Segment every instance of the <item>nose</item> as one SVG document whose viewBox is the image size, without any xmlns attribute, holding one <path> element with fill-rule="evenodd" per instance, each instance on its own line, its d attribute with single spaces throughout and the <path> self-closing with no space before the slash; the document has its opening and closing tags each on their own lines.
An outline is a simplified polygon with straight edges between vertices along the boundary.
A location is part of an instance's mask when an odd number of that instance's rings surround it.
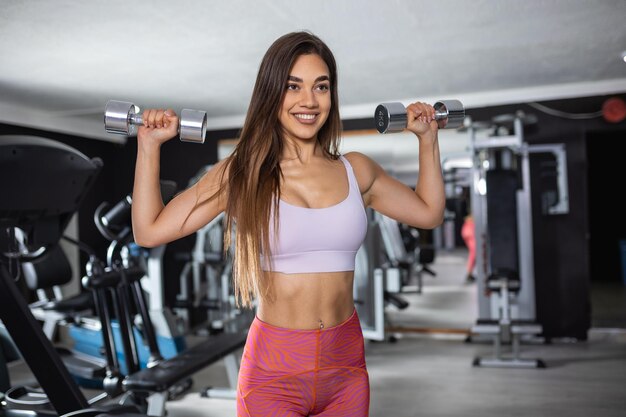
<svg viewBox="0 0 626 417">
<path fill-rule="evenodd" d="M 313 108 L 318 106 L 318 101 L 316 96 L 313 90 L 311 89 L 303 89 L 302 92 L 301 105 L 304 107 Z"/>
</svg>

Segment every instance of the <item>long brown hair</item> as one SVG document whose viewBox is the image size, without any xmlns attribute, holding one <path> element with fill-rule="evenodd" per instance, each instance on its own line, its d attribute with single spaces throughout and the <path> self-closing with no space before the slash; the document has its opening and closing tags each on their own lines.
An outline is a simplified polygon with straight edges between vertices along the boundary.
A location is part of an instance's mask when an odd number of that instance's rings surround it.
<svg viewBox="0 0 626 417">
<path fill-rule="evenodd" d="M 330 114 L 318 133 L 317 140 L 325 155 L 331 159 L 337 159 L 341 125 L 338 107 L 337 72 L 334 56 L 326 44 L 316 36 L 308 32 L 294 32 L 282 36 L 272 44 L 262 59 L 240 139 L 233 153 L 228 157 L 223 169 L 228 171 L 228 179 L 217 194 L 222 194 L 226 185 L 228 196 L 223 247 L 227 250 L 232 244 L 230 231 L 235 224 L 235 248 L 233 260 L 233 280 L 236 298 L 239 305 L 250 307 L 256 294 L 272 298 L 270 285 L 262 270 L 261 255 L 269 256 L 270 252 L 269 226 L 272 204 L 278 215 L 278 204 L 282 174 L 280 166 L 280 158 L 284 147 L 282 127 L 278 118 L 291 68 L 299 56 L 307 54 L 318 54 L 329 68 L 331 103 Z M 276 215 L 273 220 L 276 227 Z"/>
</svg>

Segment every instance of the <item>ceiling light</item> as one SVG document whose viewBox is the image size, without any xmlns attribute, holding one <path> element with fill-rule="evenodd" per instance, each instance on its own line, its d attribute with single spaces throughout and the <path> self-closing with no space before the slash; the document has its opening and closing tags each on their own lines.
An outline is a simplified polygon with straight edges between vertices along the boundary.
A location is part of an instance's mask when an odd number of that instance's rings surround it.
<svg viewBox="0 0 626 417">
<path fill-rule="evenodd" d="M 626 62 L 626 51 L 622 52 L 621 56 L 623 61 Z"/>
</svg>

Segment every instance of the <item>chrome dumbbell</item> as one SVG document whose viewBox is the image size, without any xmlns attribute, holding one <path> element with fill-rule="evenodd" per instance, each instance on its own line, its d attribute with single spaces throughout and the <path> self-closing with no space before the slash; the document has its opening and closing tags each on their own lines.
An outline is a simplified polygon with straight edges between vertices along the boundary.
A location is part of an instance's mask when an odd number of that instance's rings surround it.
<svg viewBox="0 0 626 417">
<path fill-rule="evenodd" d="M 390 133 L 399 132 L 405 129 L 407 125 L 407 111 L 404 105 L 398 102 L 384 103 L 377 106 L 374 115 L 376 127 L 379 133 Z M 435 118 L 440 129 L 447 128 L 453 129 L 462 126 L 465 115 L 465 111 L 462 103 L 457 100 L 442 100 L 435 103 L 433 106 L 435 110 Z"/>
<path fill-rule="evenodd" d="M 113 100 L 109 100 L 105 106 L 104 121 L 106 131 L 110 133 L 123 134 L 130 136 L 136 135 L 137 131 L 137 126 L 143 124 L 142 115 L 138 113 L 140 109 L 132 103 Z M 181 141 L 199 143 L 204 143 L 206 132 L 207 116 L 206 112 L 197 110 L 183 109 L 180 114 L 178 130 Z"/>
</svg>

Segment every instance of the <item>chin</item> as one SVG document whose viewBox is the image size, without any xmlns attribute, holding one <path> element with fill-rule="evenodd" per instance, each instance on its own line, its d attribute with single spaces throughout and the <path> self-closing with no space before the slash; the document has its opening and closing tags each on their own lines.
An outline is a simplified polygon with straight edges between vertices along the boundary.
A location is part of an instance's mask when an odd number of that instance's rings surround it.
<svg viewBox="0 0 626 417">
<path fill-rule="evenodd" d="M 305 141 L 310 140 L 314 140 L 316 139 L 320 129 L 314 129 L 316 130 L 310 129 L 303 130 L 301 129 L 295 129 L 288 132 L 289 136 Z"/>
</svg>

